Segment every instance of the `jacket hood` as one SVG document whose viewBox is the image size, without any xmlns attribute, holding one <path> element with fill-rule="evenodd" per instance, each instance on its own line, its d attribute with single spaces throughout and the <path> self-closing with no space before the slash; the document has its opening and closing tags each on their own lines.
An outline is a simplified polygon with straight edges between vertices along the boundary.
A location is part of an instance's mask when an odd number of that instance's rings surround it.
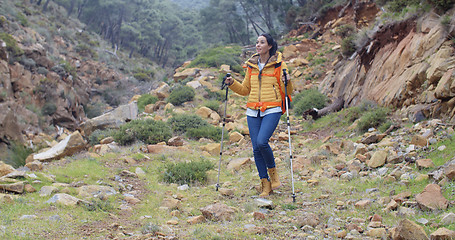
<svg viewBox="0 0 455 240">
<path fill-rule="evenodd" d="M 282 53 L 277 51 L 275 54 L 276 55 L 271 56 L 267 64 L 267 65 L 271 63 L 277 63 L 282 62 Z M 252 66 L 257 67 L 259 58 L 259 54 L 257 53 L 256 53 L 247 60 L 246 64 Z"/>
</svg>

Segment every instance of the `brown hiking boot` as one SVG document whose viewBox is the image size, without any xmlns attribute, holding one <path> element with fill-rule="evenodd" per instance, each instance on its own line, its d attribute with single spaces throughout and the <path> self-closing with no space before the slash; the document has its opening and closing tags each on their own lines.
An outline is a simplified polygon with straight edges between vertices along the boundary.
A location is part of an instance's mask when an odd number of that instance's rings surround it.
<svg viewBox="0 0 455 240">
<path fill-rule="evenodd" d="M 261 181 L 261 185 L 262 193 L 258 196 L 260 197 L 264 197 L 269 196 L 269 195 L 272 191 L 271 186 L 271 182 L 266 178 L 262 178 Z"/>
<path fill-rule="evenodd" d="M 274 168 L 270 168 L 269 167 L 268 172 L 270 176 L 271 184 L 271 189 L 273 190 L 279 188 L 281 186 L 281 182 L 280 182 L 276 168 L 276 167 Z"/>
</svg>

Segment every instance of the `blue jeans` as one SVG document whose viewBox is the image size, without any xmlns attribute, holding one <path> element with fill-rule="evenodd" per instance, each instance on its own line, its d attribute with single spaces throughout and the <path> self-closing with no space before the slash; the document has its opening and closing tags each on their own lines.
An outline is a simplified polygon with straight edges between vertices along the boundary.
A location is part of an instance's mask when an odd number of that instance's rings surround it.
<svg viewBox="0 0 455 240">
<path fill-rule="evenodd" d="M 275 167 L 275 161 L 274 157 L 273 152 L 269 144 L 269 140 L 276 128 L 279 122 L 281 115 L 280 111 L 279 113 L 274 113 L 268 114 L 262 117 L 254 117 L 248 116 L 247 121 L 253 149 L 254 158 L 255 162 L 260 178 L 268 178 L 268 174 L 267 169 Z"/>
</svg>

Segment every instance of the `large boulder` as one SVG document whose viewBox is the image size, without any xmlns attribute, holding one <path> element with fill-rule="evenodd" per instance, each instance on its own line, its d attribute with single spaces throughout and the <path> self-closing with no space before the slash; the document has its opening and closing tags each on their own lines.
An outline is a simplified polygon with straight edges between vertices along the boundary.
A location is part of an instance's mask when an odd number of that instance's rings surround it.
<svg viewBox="0 0 455 240">
<path fill-rule="evenodd" d="M 0 162 L 0 177 L 4 176 L 14 171 L 15 170 L 12 166 L 5 163 L 1 161 Z"/>
<path fill-rule="evenodd" d="M 121 125 L 130 120 L 136 119 L 138 114 L 137 102 L 133 102 L 128 104 L 124 105 L 118 107 L 112 111 L 97 117 L 88 120 L 81 124 L 81 128 L 86 136 L 88 136 L 94 131 L 98 129 L 111 128 L 117 128 Z"/>
<path fill-rule="evenodd" d="M 0 103 L 0 142 L 9 142 L 11 141 L 24 142 L 21 132 L 22 127 L 18 124 L 18 120 L 14 111 L 8 103 Z"/>
<path fill-rule="evenodd" d="M 37 160 L 43 162 L 51 161 L 53 160 L 60 159 L 66 156 L 70 156 L 77 152 L 82 150 L 86 148 L 86 143 L 79 131 L 76 131 L 61 141 L 56 145 L 46 151 L 41 153 L 33 154 L 33 158 L 29 159 L 30 162 Z"/>
<path fill-rule="evenodd" d="M 392 239 L 395 240 L 406 240 L 410 239 L 417 240 L 427 240 L 429 239 L 424 229 L 419 225 L 407 219 L 405 219 L 401 221 L 394 231 L 392 233 Z"/>
<path fill-rule="evenodd" d="M 189 68 L 179 72 L 175 73 L 173 77 L 175 82 L 182 80 L 183 80 L 189 77 L 195 77 L 200 71 L 199 69 L 195 68 Z"/>
<path fill-rule="evenodd" d="M 424 210 L 436 210 L 440 209 L 443 210 L 447 209 L 449 203 L 447 199 L 442 195 L 441 187 L 439 185 L 435 184 L 430 184 L 428 185 L 427 185 L 422 193 L 416 195 L 416 200 L 420 208 Z"/>
</svg>

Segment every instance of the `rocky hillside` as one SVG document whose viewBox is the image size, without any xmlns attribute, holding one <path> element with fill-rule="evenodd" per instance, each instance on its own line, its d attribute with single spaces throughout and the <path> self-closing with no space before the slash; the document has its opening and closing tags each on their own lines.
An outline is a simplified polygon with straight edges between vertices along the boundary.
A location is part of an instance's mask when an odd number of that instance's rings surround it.
<svg viewBox="0 0 455 240">
<path fill-rule="evenodd" d="M 454 114 L 454 78 L 453 71 L 455 67 L 454 46 L 455 27 L 453 15 L 453 10 L 446 13 L 450 20 L 443 22 L 444 17 L 434 12 L 411 16 L 403 20 L 380 23 L 368 21 L 364 16 L 373 16 L 365 13 L 365 8 L 357 6 L 350 6 L 332 17 L 320 23 L 327 23 L 321 27 L 323 41 L 332 35 L 330 30 L 350 23 L 358 28 L 366 24 L 369 28 L 363 30 L 365 35 L 362 39 L 357 39 L 362 44 L 352 55 L 332 63 L 334 69 L 329 71 L 319 86 L 322 92 L 334 98 L 343 98 L 346 106 L 354 106 L 365 100 L 373 100 L 381 105 L 393 108 L 415 121 L 432 118 L 440 118 L 451 122 L 455 121 Z M 380 15 L 385 13 L 377 11 L 376 18 L 381 19 Z"/>
<path fill-rule="evenodd" d="M 127 55 L 113 49 L 95 34 L 84 31 L 85 26 L 76 20 L 67 17 L 64 9 L 55 5 L 51 2 L 47 12 L 43 13 L 41 7 L 27 1 L 0 1 L 3 11 L 0 15 L 0 74 L 1 78 L 0 87 L 0 145 L 2 149 L 13 142 L 24 143 L 32 136 L 42 133 L 54 134 L 62 129 L 76 130 L 80 124 L 86 120 L 127 102 L 133 95 L 144 93 L 157 83 L 156 78 L 163 78 L 163 72 L 144 60 L 129 59 Z M 133 74 L 146 72 L 145 77 L 141 78 L 134 78 Z"/>
</svg>

